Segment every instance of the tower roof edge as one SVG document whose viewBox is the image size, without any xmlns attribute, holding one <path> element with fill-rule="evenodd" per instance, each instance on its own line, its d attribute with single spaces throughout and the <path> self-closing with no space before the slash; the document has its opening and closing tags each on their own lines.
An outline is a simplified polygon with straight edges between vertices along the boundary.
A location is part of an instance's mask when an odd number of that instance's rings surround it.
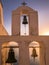
<svg viewBox="0 0 49 65">
<path fill-rule="evenodd" d="M 3 8 L 3 6 L 2 1 L 0 0 L 0 2 Z"/>
</svg>

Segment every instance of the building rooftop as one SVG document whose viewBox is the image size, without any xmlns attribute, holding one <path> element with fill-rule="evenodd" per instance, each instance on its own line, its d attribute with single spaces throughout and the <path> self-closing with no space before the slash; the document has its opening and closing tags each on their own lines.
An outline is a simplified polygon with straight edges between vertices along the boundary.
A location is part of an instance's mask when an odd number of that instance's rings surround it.
<svg viewBox="0 0 49 65">
<path fill-rule="evenodd" d="M 0 2 L 3 8 L 2 0 L 0 0 Z"/>
</svg>

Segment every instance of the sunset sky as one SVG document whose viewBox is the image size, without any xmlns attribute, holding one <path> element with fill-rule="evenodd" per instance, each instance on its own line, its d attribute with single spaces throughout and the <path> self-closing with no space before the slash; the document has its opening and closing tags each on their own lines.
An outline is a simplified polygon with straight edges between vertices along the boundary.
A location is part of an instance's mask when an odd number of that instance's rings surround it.
<svg viewBox="0 0 49 65">
<path fill-rule="evenodd" d="M 49 33 L 49 0 L 6 0 L 2 0 L 3 5 L 4 19 L 4 25 L 9 34 L 11 34 L 11 29 L 12 15 L 12 11 L 16 9 L 18 7 L 22 5 L 20 4 L 24 1 L 28 4 L 26 5 L 30 7 L 33 9 L 38 11 L 38 20 L 39 34 L 42 35 L 48 35 Z"/>
</svg>

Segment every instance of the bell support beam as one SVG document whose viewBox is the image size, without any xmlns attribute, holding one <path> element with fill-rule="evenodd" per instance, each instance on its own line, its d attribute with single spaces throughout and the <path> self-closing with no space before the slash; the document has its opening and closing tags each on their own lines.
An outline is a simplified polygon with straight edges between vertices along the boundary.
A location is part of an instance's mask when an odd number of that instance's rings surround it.
<svg viewBox="0 0 49 65">
<path fill-rule="evenodd" d="M 19 46 L 5 46 L 2 48 L 19 48 Z"/>
<path fill-rule="evenodd" d="M 0 36 L 0 44 L 6 42 L 14 41 L 19 43 L 20 42 L 26 41 L 30 42 L 35 41 L 39 42 L 44 40 L 47 41 L 45 40 L 49 41 L 49 36 L 25 36 L 27 37 L 23 36 L 18 36 L 12 35 L 14 36 Z"/>
</svg>

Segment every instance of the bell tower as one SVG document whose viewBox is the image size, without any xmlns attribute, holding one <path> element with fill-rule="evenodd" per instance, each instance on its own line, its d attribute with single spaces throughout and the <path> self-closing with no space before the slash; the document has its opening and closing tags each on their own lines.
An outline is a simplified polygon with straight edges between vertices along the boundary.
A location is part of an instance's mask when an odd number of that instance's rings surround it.
<svg viewBox="0 0 49 65">
<path fill-rule="evenodd" d="M 12 12 L 12 35 L 21 35 L 19 36 L 23 35 L 21 36 L 27 36 L 31 35 L 35 36 L 33 35 L 38 35 L 38 12 L 29 7 L 24 4 L 26 3 L 22 3 L 23 5 L 19 7 L 15 10 Z"/>
<path fill-rule="evenodd" d="M 3 24 L 3 8 L 2 1 L 0 0 L 0 24 Z"/>
</svg>

